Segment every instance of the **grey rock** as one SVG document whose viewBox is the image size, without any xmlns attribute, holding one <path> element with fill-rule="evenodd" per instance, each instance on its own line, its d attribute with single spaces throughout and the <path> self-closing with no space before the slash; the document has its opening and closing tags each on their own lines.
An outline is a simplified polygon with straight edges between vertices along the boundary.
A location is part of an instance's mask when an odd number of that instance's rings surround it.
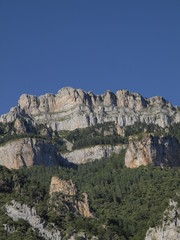
<svg viewBox="0 0 180 240">
<path fill-rule="evenodd" d="M 163 216 L 163 220 L 162 225 L 158 226 L 154 228 L 149 228 L 146 234 L 145 240 L 179 240 L 180 238 L 180 221 L 179 217 L 180 211 L 177 207 L 177 203 L 172 200 L 170 200 L 170 203 L 169 208 L 166 209 Z"/>
<path fill-rule="evenodd" d="M 12 218 L 15 221 L 19 221 L 17 220 L 22 219 L 28 222 L 32 227 L 33 228 L 38 230 L 39 231 L 39 235 L 43 237 L 44 239 L 49 240 L 61 240 L 62 238 L 60 231 L 59 231 L 53 224 L 51 229 L 47 228 L 45 221 L 36 214 L 36 212 L 35 208 L 30 208 L 26 205 L 25 204 L 21 204 L 13 200 L 10 205 L 6 204 L 5 207 L 6 212 L 8 216 Z"/>
<path fill-rule="evenodd" d="M 71 236 L 71 238 L 70 236 L 68 240 L 75 240 L 80 238 L 82 240 L 98 240 L 99 238 L 95 236 L 90 237 L 92 238 L 87 237 L 85 233 L 84 232 L 81 232 L 77 233 L 73 233 Z"/>
<path fill-rule="evenodd" d="M 20 117 L 26 117 L 37 123 L 43 123 L 51 126 L 53 130 L 73 130 L 77 128 L 83 128 L 95 125 L 98 123 L 102 123 L 112 121 L 121 126 L 133 125 L 136 122 L 144 122 L 148 124 L 152 123 L 157 124 L 162 127 L 168 126 L 174 122 L 180 122 L 180 114 L 178 108 L 173 107 L 170 103 L 161 97 L 143 98 L 139 93 L 132 93 L 126 90 L 121 90 L 116 93 L 109 91 L 102 95 L 96 95 L 91 92 L 86 92 L 80 89 L 75 89 L 68 87 L 62 89 L 56 94 L 46 94 L 39 97 L 26 94 L 21 96 L 17 107 L 13 108 L 9 113 L 1 116 L 0 122 L 11 122 Z"/>
<path fill-rule="evenodd" d="M 15 227 L 7 224 L 3 224 L 4 229 L 8 235 L 9 234 L 16 232 L 16 231 Z"/>
<path fill-rule="evenodd" d="M 83 164 L 88 162 L 92 162 L 96 160 L 96 159 L 100 159 L 104 157 L 108 157 L 112 155 L 113 153 L 120 154 L 120 152 L 127 146 L 123 145 L 118 145 L 114 146 L 108 145 L 95 145 L 97 146 L 86 148 L 85 148 L 78 150 L 74 150 L 74 151 L 62 154 L 61 155 L 62 157 L 70 162 L 77 164 Z"/>
</svg>

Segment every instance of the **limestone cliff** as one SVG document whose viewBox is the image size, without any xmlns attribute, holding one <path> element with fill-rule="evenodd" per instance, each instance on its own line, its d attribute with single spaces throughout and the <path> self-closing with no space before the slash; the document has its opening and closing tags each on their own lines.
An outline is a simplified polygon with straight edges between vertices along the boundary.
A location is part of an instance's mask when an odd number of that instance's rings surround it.
<svg viewBox="0 0 180 240">
<path fill-rule="evenodd" d="M 18 169 L 24 167 L 29 167 L 35 165 L 44 165 L 46 166 L 59 165 L 59 161 L 57 155 L 57 150 L 55 146 L 51 143 L 45 140 L 33 138 L 21 138 L 23 139 L 19 139 L 8 142 L 5 144 L 0 146 L 0 165 L 2 165 L 10 169 Z"/>
<path fill-rule="evenodd" d="M 87 127 L 101 123 L 112 121 L 121 126 L 133 125 L 136 122 L 144 122 L 148 124 L 152 123 L 157 124 L 162 127 L 168 126 L 174 122 L 180 122 L 180 113 L 178 109 L 174 107 L 167 101 L 161 97 L 154 97 L 149 99 L 143 98 L 140 94 L 131 92 L 124 90 L 117 91 L 116 94 L 109 91 L 102 95 L 96 95 L 91 92 L 86 92 L 80 89 L 75 89 L 68 87 L 62 89 L 56 94 L 46 94 L 40 97 L 24 94 L 21 96 L 17 107 L 11 109 L 9 113 L 0 117 L 0 122 L 11 122 L 20 117 L 28 118 L 37 123 L 45 123 L 52 127 L 53 130 L 73 130 L 77 128 L 82 128 Z"/>
<path fill-rule="evenodd" d="M 125 165 L 130 168 L 136 168 L 142 165 L 144 165 L 145 166 L 149 164 L 153 164 L 157 166 L 180 166 L 180 145 L 176 138 L 172 137 L 168 137 L 163 136 L 159 137 L 151 135 L 146 135 L 148 136 L 145 136 L 140 140 L 132 138 L 131 137 L 130 142 L 125 155 Z"/>
<path fill-rule="evenodd" d="M 77 164 L 83 164 L 88 162 L 92 162 L 96 160 L 96 159 L 100 159 L 104 157 L 110 157 L 113 153 L 120 154 L 120 153 L 125 147 L 125 145 L 115 145 L 117 146 L 106 145 L 100 146 L 102 145 L 95 145 L 97 146 L 86 148 L 85 148 L 78 150 L 74 150 L 74 151 L 63 154 L 61 154 L 63 158 L 69 161 L 70 162 Z"/>
<path fill-rule="evenodd" d="M 168 207 L 164 213 L 163 220 L 163 221 L 161 225 L 154 228 L 149 228 L 149 229 L 146 234 L 145 240 L 179 240 L 180 238 L 180 222 L 179 217 L 180 211 L 177 207 L 177 203 L 171 200 L 169 208 Z"/>
<path fill-rule="evenodd" d="M 72 180 L 67 181 L 57 178 L 59 177 L 54 176 L 54 178 L 53 176 L 51 180 L 50 191 L 50 192 L 51 197 L 53 193 L 63 193 L 65 195 L 73 196 L 77 195 L 77 189 L 75 185 L 72 181 Z"/>
<path fill-rule="evenodd" d="M 85 193 L 79 194 L 79 192 L 76 186 L 72 181 L 73 180 L 66 181 L 54 176 L 53 178 L 52 176 L 50 187 L 51 205 L 54 205 L 55 210 L 57 215 L 58 213 L 58 209 L 60 205 L 60 210 L 61 215 L 64 210 L 64 215 L 67 210 L 70 211 L 75 214 L 79 214 L 83 216 L 84 217 L 89 218 L 93 217 L 93 213 L 91 212 L 88 197 L 89 196 Z M 56 200 L 53 199 L 54 195 L 55 194 L 57 195 Z M 58 195 L 58 200 L 57 202 L 57 197 Z"/>
<path fill-rule="evenodd" d="M 5 210 L 8 216 L 12 218 L 14 221 L 18 221 L 19 219 L 23 219 L 29 223 L 33 229 L 37 229 L 39 231 L 39 235 L 45 239 L 48 240 L 61 240 L 62 238 L 60 231 L 52 224 L 51 228 L 48 226 L 47 228 L 45 221 L 37 215 L 36 210 L 35 208 L 31 208 L 29 207 L 25 204 L 21 204 L 13 200 L 11 203 L 12 204 L 7 204 L 6 203 Z"/>
</svg>

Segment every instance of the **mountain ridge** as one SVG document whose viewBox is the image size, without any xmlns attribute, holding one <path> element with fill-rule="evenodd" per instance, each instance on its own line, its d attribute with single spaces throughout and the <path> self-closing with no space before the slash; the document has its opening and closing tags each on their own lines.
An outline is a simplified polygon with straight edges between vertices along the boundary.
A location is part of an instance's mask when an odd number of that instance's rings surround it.
<svg viewBox="0 0 180 240">
<path fill-rule="evenodd" d="M 56 131 L 67 130 L 73 130 L 77 128 L 83 128 L 112 121 L 121 126 L 125 126 L 132 125 L 137 122 L 144 122 L 148 124 L 156 124 L 162 127 L 166 127 L 174 123 L 180 122 L 180 110 L 162 97 L 157 96 L 150 98 L 144 98 L 138 93 L 132 93 L 126 90 L 120 90 L 115 93 L 108 91 L 100 95 L 96 95 L 92 92 L 86 92 L 81 89 L 76 89 L 69 87 L 65 87 L 60 89 L 57 94 L 47 94 L 37 97 L 33 95 L 22 94 L 19 100 L 17 107 L 13 107 L 7 114 L 3 114 L 0 118 L 0 122 L 5 123 L 14 121 L 17 118 L 26 118 L 34 124 L 36 123 L 41 124 L 46 124 Z"/>
<path fill-rule="evenodd" d="M 21 96 L 17 107 L 11 109 L 8 114 L 1 116 L 0 127 L 0 166 L 0 183 L 0 197 L 1 204 L 0 213 L 0 232 L 3 239 L 25 239 L 28 235 L 36 239 L 54 239 L 53 235 L 57 233 L 59 239 L 67 240 L 84 239 L 103 239 L 144 240 L 147 236 L 149 240 L 153 240 L 155 235 L 162 236 L 166 230 L 166 236 L 170 236 L 175 233 L 177 240 L 179 236 L 178 229 L 173 220 L 170 227 L 166 226 L 166 229 L 159 227 L 164 220 L 163 213 L 168 206 L 169 199 L 176 201 L 178 210 L 180 205 L 179 191 L 180 167 L 180 110 L 161 97 L 155 97 L 148 99 L 144 98 L 139 94 L 129 92 L 125 90 L 119 91 L 115 94 L 109 91 L 101 95 L 95 95 L 91 92 L 87 93 L 80 89 L 64 88 L 56 94 L 46 94 L 39 97 L 25 94 Z M 19 217 L 15 220 L 9 213 L 8 209 Z M 34 224 L 37 220 L 39 224 L 36 229 Z M 37 213 L 32 209 L 36 209 Z"/>
</svg>

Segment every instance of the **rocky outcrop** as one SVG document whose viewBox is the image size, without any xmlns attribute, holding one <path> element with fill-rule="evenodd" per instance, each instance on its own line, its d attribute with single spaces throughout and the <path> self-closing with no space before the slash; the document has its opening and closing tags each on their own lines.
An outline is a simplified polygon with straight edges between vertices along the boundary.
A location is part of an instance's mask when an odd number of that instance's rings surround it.
<svg viewBox="0 0 180 240">
<path fill-rule="evenodd" d="M 45 140 L 33 138 L 21 138 L 23 139 L 19 139 L 8 142 L 0 147 L 0 165 L 4 166 L 10 169 L 18 169 L 24 167 L 29 167 L 35 165 L 43 165 L 47 166 L 58 165 L 60 164 L 60 161 L 57 156 L 57 150 L 55 146 L 51 143 Z"/>
<path fill-rule="evenodd" d="M 67 181 L 57 178 L 59 177 L 54 176 L 54 178 L 53 176 L 51 180 L 50 191 L 50 195 L 52 195 L 54 193 L 61 193 L 65 195 L 74 196 L 77 194 L 77 189 L 75 185 L 72 181 L 72 180 Z"/>
<path fill-rule="evenodd" d="M 112 155 L 113 153 L 120 154 L 120 151 L 121 153 L 122 149 L 125 149 L 125 145 L 118 145 L 114 146 L 108 145 L 95 145 L 97 146 L 86 148 L 85 148 L 78 150 L 74 150 L 74 151 L 62 154 L 61 154 L 63 158 L 75 164 L 83 164 L 88 162 L 92 162 L 98 159 L 100 159 L 104 157 L 108 157 Z"/>
<path fill-rule="evenodd" d="M 145 240 L 179 240 L 180 238 L 180 221 L 179 217 L 180 211 L 177 207 L 177 203 L 171 200 L 169 208 L 164 212 L 163 221 L 161 225 L 154 228 L 149 228 L 146 234 Z"/>
<path fill-rule="evenodd" d="M 37 123 L 42 123 L 52 127 L 53 130 L 73 130 L 77 128 L 82 128 L 87 127 L 101 123 L 113 121 L 120 126 L 132 125 L 136 122 L 150 123 L 157 124 L 162 127 L 168 126 L 174 122 L 180 122 L 180 113 L 178 109 L 174 107 L 167 101 L 161 97 L 155 97 L 148 99 L 143 97 L 137 93 L 132 93 L 126 90 L 120 90 L 115 93 L 108 91 L 102 95 L 96 95 L 91 92 L 86 92 L 80 89 L 75 89 L 68 87 L 62 89 L 56 94 L 48 94 L 38 97 L 26 94 L 21 96 L 17 107 L 11 109 L 9 113 L 1 116 L 0 121 L 5 123 L 14 121 L 17 117 L 25 117 L 31 119 Z"/>
<path fill-rule="evenodd" d="M 7 224 L 3 224 L 4 230 L 5 230 L 7 234 L 12 234 L 12 233 L 16 232 L 16 231 L 15 227 Z"/>
<path fill-rule="evenodd" d="M 136 168 L 142 165 L 147 166 L 145 165 L 152 164 L 153 164 L 157 166 L 180 166 L 180 145 L 177 139 L 173 137 L 163 136 L 159 137 L 151 135 L 146 135 L 140 140 L 132 138 L 131 137 L 130 142 L 125 155 L 125 165 L 130 168 Z"/>
<path fill-rule="evenodd" d="M 48 240 L 61 240 L 62 238 L 60 231 L 52 224 L 51 228 L 47 227 L 45 221 L 37 215 L 36 210 L 35 208 L 31 208 L 24 204 L 21 204 L 13 200 L 8 206 L 8 203 L 5 207 L 6 214 L 10 217 L 15 221 L 18 221 L 19 219 L 23 219 L 29 223 L 32 227 L 33 229 L 37 229 L 39 231 L 39 235 L 45 239 Z"/>
<path fill-rule="evenodd" d="M 60 210 L 61 212 L 66 211 L 70 211 L 75 214 L 79 214 L 83 216 L 84 217 L 89 218 L 94 217 L 92 211 L 91 213 L 88 197 L 89 196 L 85 193 L 79 194 L 79 192 L 76 186 L 72 181 L 73 180 L 66 181 L 54 176 L 53 178 L 52 176 L 50 187 L 51 205 L 54 205 L 55 210 L 61 203 L 62 208 Z M 56 196 L 55 200 L 53 200 L 54 194 L 56 194 Z M 56 214 L 58 214 L 57 210 L 56 209 Z M 57 201 L 57 197 L 58 195 L 58 199 Z"/>
<path fill-rule="evenodd" d="M 16 118 L 15 122 L 14 123 L 14 127 L 16 131 L 17 134 L 22 134 L 26 133 L 27 130 L 24 123 L 21 119 L 22 118 Z"/>
<path fill-rule="evenodd" d="M 95 236 L 91 237 L 87 236 L 88 235 L 84 232 L 81 232 L 77 233 L 73 233 L 69 239 L 67 240 L 75 240 L 79 239 L 84 240 L 98 240 L 99 238 Z"/>
<path fill-rule="evenodd" d="M 93 217 L 93 215 L 91 211 L 90 210 L 89 200 L 88 197 L 87 193 L 83 193 L 82 196 L 82 200 L 78 200 L 77 204 L 77 208 L 80 214 L 81 215 L 87 218 L 89 218 Z"/>
</svg>

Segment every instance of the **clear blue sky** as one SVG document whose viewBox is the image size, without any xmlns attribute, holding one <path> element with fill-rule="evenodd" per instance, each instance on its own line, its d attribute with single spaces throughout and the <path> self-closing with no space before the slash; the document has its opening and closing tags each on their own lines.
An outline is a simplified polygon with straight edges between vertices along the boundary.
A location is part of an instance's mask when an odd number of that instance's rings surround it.
<svg viewBox="0 0 180 240">
<path fill-rule="evenodd" d="M 175 105 L 180 105 L 180 0 L 83 0 L 4 0 L 0 0 L 0 114 L 7 112 L 11 106 L 15 106 L 21 94 L 26 93 L 40 95 L 49 92 L 55 93 L 64 86 L 71 86 L 75 88 L 81 88 L 87 91 L 93 91 L 99 94 L 103 93 L 108 89 L 115 91 L 119 89 L 127 89 L 135 92 L 139 92 L 146 97 L 157 95 L 162 95 Z"/>
</svg>

